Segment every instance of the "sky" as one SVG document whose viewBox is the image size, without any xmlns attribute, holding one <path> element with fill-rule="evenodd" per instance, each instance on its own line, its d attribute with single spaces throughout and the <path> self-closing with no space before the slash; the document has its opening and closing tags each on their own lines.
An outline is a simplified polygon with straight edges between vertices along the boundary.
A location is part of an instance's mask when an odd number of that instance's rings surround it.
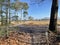
<svg viewBox="0 0 60 45">
<path fill-rule="evenodd" d="M 51 2 L 50 2 L 47 0 L 39 4 L 31 4 L 31 1 L 29 4 L 28 0 L 25 0 L 27 3 L 28 1 L 29 6 L 28 13 L 30 15 L 36 19 L 41 19 L 42 18 L 49 17 L 50 14 Z M 24 0 L 21 0 L 23 1 L 24 1 Z"/>
<path fill-rule="evenodd" d="M 39 4 L 32 4 L 34 3 L 29 0 L 19 0 L 22 2 L 27 2 L 29 6 L 28 12 L 28 16 L 31 16 L 35 18 L 33 19 L 40 19 L 48 17 L 50 17 L 51 8 L 52 2 L 52 0 L 46 0 L 43 2 Z M 60 0 L 58 1 L 59 3 L 59 8 L 58 13 L 58 17 L 60 17 L 60 12 L 59 14 L 60 10 Z"/>
</svg>

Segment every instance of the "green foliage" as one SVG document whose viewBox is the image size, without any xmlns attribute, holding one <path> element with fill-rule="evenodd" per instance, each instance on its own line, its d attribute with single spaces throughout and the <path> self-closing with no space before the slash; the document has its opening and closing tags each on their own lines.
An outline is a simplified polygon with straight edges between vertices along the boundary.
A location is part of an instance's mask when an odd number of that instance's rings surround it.
<svg viewBox="0 0 60 45">
<path fill-rule="evenodd" d="M 0 36 L 2 36 L 6 34 L 5 30 L 6 32 L 6 28 L 3 26 L 4 27 L 0 26 Z"/>
<path fill-rule="evenodd" d="M 28 4 L 27 3 L 23 3 L 23 9 L 26 10 L 29 8 Z"/>
<path fill-rule="evenodd" d="M 34 19 L 31 15 L 30 17 L 29 15 L 28 20 L 34 20 Z"/>
<path fill-rule="evenodd" d="M 12 20 L 17 21 L 18 21 L 18 16 L 16 15 L 12 17 Z"/>
<path fill-rule="evenodd" d="M 7 33 L 3 30 L 0 30 L 0 36 L 2 36 Z"/>
</svg>

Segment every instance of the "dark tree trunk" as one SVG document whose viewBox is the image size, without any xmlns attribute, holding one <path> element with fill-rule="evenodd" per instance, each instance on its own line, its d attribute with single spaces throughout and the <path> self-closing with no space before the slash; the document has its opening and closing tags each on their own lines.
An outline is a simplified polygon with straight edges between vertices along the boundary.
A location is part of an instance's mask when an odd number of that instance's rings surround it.
<svg viewBox="0 0 60 45">
<path fill-rule="evenodd" d="M 51 11 L 51 15 L 50 19 L 49 30 L 53 32 L 57 31 L 57 22 L 58 10 L 58 0 L 52 0 L 52 4 Z"/>
</svg>

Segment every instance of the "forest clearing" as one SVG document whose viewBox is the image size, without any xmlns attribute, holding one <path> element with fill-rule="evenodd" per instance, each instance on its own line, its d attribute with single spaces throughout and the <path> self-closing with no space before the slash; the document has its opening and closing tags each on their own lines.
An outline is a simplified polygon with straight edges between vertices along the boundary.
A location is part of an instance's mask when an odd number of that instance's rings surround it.
<svg viewBox="0 0 60 45">
<path fill-rule="evenodd" d="M 60 13 L 60 0 L 0 0 L 0 45 L 60 45 L 60 16 L 58 15 L 60 15 L 59 11 Z"/>
</svg>

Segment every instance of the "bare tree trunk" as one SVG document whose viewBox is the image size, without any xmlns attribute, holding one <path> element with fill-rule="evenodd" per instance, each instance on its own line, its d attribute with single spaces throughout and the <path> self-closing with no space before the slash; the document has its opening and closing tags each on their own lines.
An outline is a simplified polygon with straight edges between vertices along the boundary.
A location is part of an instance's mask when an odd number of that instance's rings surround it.
<svg viewBox="0 0 60 45">
<path fill-rule="evenodd" d="M 10 0 L 8 2 L 9 6 L 8 4 L 9 8 L 9 25 L 11 23 L 11 19 L 10 12 Z"/>
<path fill-rule="evenodd" d="M 6 28 L 6 37 L 5 37 L 7 40 L 8 36 L 8 4 L 6 4 L 6 24 L 5 22 Z M 5 1 L 8 2 L 8 0 Z"/>
<path fill-rule="evenodd" d="M 9 24 L 11 23 L 11 19 L 10 12 L 10 8 L 9 10 Z"/>
<path fill-rule="evenodd" d="M 3 20 L 2 9 L 2 3 L 1 5 L 1 25 L 3 25 Z"/>
<path fill-rule="evenodd" d="M 22 22 L 23 17 L 22 12 L 22 8 L 21 10 L 21 14 L 20 21 Z"/>
<path fill-rule="evenodd" d="M 50 21 L 49 28 L 50 31 L 55 32 L 57 31 L 57 22 L 58 10 L 58 0 L 52 0 L 52 4 L 51 13 Z"/>
</svg>

